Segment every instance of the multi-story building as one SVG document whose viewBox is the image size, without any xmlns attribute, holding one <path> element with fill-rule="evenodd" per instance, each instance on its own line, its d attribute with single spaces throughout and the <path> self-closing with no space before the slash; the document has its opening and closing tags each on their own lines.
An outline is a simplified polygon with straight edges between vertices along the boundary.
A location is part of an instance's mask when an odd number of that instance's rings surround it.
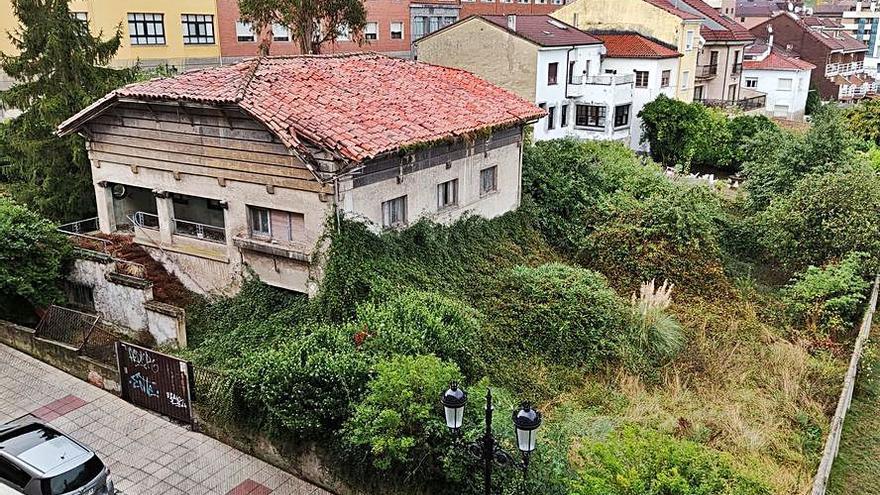
<svg viewBox="0 0 880 495">
<path fill-rule="evenodd" d="M 796 121 L 803 121 L 810 85 L 811 73 L 815 66 L 774 44 L 773 35 L 769 39 L 757 43 L 747 48 L 743 74 L 743 91 L 757 91 L 765 96 L 764 114 L 774 117 Z"/>
<path fill-rule="evenodd" d="M 833 19 L 840 23 L 841 27 L 856 39 L 866 44 L 868 48 L 864 62 L 866 67 L 875 72 L 880 72 L 880 4 L 876 1 L 851 1 L 844 3 L 839 3 L 832 6 L 817 6 L 815 10 L 815 16 L 827 19 Z"/>
<path fill-rule="evenodd" d="M 266 283 L 301 292 L 313 292 L 322 269 L 317 254 L 329 216 L 339 213 L 366 222 L 376 228 L 400 228 L 425 216 L 446 223 L 468 214 L 494 217 L 516 208 L 520 201 L 523 128 L 546 114 L 532 103 L 464 71 L 371 54 L 352 54 L 316 57 L 267 57 L 131 85 L 114 91 L 59 126 L 62 136 L 78 131 L 87 139 L 100 226 L 102 232 L 133 231 L 134 240 L 195 291 L 223 290 L 248 267 Z"/>
<path fill-rule="evenodd" d="M 812 18 L 803 18 L 791 12 L 784 12 L 752 28 L 752 33 L 765 39 L 773 34 L 776 44 L 817 67 L 811 74 L 811 82 L 823 100 L 845 100 L 863 97 L 870 93 L 876 92 L 877 86 L 868 70 L 863 66 L 868 47 L 834 25 L 827 26 L 828 22 L 818 21 Z"/>
<path fill-rule="evenodd" d="M 584 139 L 614 139 L 630 143 L 631 135 L 634 76 L 632 72 L 617 74 L 605 72 L 602 65 L 603 42 L 599 39 L 547 15 L 520 15 L 490 16 L 472 16 L 415 42 L 415 52 L 419 61 L 464 69 L 535 102 L 547 111 L 547 116 L 535 125 L 534 138 L 540 140 L 572 136 Z"/>
<path fill-rule="evenodd" d="M 651 102 L 661 94 L 671 98 L 675 97 L 677 85 L 676 77 L 678 73 L 679 61 L 682 55 L 669 46 L 635 33 L 607 33 L 593 32 L 592 34 L 604 42 L 605 53 L 602 66 L 603 72 L 611 72 L 618 75 L 633 74 L 634 81 L 632 111 L 631 138 L 630 146 L 634 149 L 643 149 L 641 142 L 641 120 L 638 116 L 645 105 Z"/>
</svg>

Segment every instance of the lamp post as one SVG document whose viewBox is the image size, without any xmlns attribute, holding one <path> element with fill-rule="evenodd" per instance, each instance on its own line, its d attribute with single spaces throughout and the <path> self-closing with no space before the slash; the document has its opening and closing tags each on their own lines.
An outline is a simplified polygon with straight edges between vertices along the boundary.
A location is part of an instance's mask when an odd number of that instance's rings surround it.
<svg viewBox="0 0 880 495">
<path fill-rule="evenodd" d="M 518 462 L 499 445 L 492 432 L 493 409 L 491 389 L 487 389 L 485 415 L 485 429 L 482 437 L 468 446 L 469 452 L 483 462 L 484 480 L 484 495 L 491 495 L 491 481 L 493 465 L 497 464 L 502 467 L 512 466 L 522 470 L 524 479 L 526 475 L 530 456 L 536 447 L 537 430 L 541 424 L 541 414 L 526 402 L 522 403 L 520 408 L 514 411 L 512 418 L 518 447 L 521 453 L 522 460 Z M 454 381 L 448 390 L 442 395 L 441 402 L 443 406 L 446 423 L 454 435 L 458 436 L 463 423 L 463 414 L 465 405 L 467 401 L 467 393 Z"/>
</svg>

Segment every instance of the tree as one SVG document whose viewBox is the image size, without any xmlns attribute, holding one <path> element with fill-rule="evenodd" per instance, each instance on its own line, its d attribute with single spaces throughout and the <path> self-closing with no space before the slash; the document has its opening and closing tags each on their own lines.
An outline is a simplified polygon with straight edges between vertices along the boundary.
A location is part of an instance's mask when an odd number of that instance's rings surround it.
<svg viewBox="0 0 880 495">
<path fill-rule="evenodd" d="M 31 205 L 46 216 L 58 220 L 72 219 L 94 213 L 94 198 L 90 176 L 90 166 L 83 140 L 77 136 L 58 138 L 53 134 L 59 124 L 106 93 L 133 79 L 134 70 L 119 70 L 106 67 L 120 46 L 121 26 L 107 41 L 90 33 L 87 24 L 72 17 L 66 0 L 13 0 L 12 7 L 23 28 L 9 35 L 19 55 L 0 54 L 0 68 L 17 82 L 11 89 L 0 92 L 0 103 L 8 107 L 21 109 L 24 113 L 8 125 L 5 133 L 6 145 L 11 161 L 23 169 L 26 181 L 11 189 L 19 199 Z"/>
<path fill-rule="evenodd" d="M 52 223 L 33 212 L 7 198 L 0 196 L 0 238 L 5 239 L 0 245 L 0 315 L 20 314 L 20 304 L 42 306 L 55 302 L 60 295 L 59 286 L 61 271 L 71 252 L 72 248 L 68 240 L 56 230 Z"/>
<path fill-rule="evenodd" d="M 855 135 L 867 141 L 880 145 L 880 100 L 865 100 L 849 110 L 846 115 L 849 128 Z"/>
<path fill-rule="evenodd" d="M 319 54 L 324 44 L 334 41 L 342 35 L 346 35 L 359 44 L 365 42 L 362 34 L 366 23 L 366 11 L 362 0 L 239 0 L 239 9 L 243 20 L 251 23 L 255 32 L 261 37 L 260 52 L 263 57 L 269 55 L 272 39 L 271 33 L 266 31 L 275 23 L 288 26 L 295 42 L 299 44 L 300 52 L 304 54 Z"/>
<path fill-rule="evenodd" d="M 654 160 L 666 166 L 689 166 L 696 152 L 695 146 L 697 141 L 693 138 L 699 134 L 705 113 L 704 108 L 698 104 L 689 104 L 660 95 L 652 102 L 647 105 L 639 112 L 639 116 L 642 120 L 642 142 L 649 142 L 651 155 Z"/>
</svg>

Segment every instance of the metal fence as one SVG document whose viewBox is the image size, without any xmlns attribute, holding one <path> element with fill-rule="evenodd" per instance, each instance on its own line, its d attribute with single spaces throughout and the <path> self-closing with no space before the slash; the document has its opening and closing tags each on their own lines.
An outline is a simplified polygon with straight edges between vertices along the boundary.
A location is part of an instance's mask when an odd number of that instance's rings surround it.
<svg viewBox="0 0 880 495">
<path fill-rule="evenodd" d="M 878 285 L 880 285 L 880 275 L 875 280 L 869 304 L 862 321 L 859 333 L 855 343 L 848 369 L 844 379 L 843 388 L 836 410 L 831 422 L 830 431 L 825 444 L 823 456 L 813 483 L 812 495 L 825 495 L 827 485 L 833 464 L 839 449 L 845 417 L 849 409 L 852 400 L 860 360 L 864 346 L 869 337 L 878 298 Z"/>
<path fill-rule="evenodd" d="M 36 328 L 36 336 L 41 338 L 63 343 L 80 350 L 99 321 L 99 316 L 53 305 L 47 309 Z"/>
</svg>

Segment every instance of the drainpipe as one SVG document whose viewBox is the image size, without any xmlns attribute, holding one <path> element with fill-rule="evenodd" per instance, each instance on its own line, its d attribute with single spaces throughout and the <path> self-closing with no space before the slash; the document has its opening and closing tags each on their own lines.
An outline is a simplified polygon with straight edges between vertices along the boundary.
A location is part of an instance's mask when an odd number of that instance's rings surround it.
<svg viewBox="0 0 880 495">
<path fill-rule="evenodd" d="M 724 100 L 723 96 L 725 91 L 729 87 L 727 76 L 728 78 L 728 72 L 730 69 L 730 47 L 728 44 L 728 52 L 727 56 L 728 62 L 725 66 L 724 76 L 723 77 L 722 96 L 722 100 Z"/>
<path fill-rule="evenodd" d="M 566 56 L 566 65 L 565 69 L 566 73 L 565 86 L 565 96 L 567 100 L 570 96 L 569 95 L 569 83 L 572 76 L 569 72 L 570 66 L 570 55 L 573 50 L 575 50 L 575 47 L 571 47 L 573 48 L 568 49 Z"/>
</svg>

